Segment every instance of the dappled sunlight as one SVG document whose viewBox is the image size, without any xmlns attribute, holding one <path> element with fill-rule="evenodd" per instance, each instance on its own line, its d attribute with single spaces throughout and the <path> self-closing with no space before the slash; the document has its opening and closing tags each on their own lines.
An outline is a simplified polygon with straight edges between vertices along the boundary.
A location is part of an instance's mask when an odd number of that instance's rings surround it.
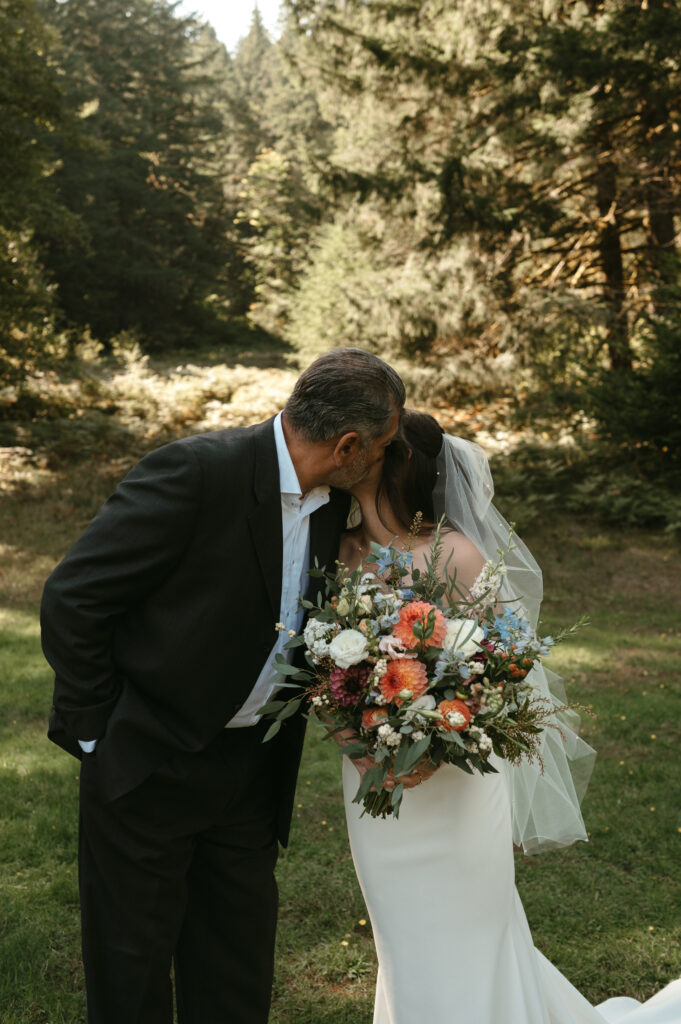
<svg viewBox="0 0 681 1024">
<path fill-rule="evenodd" d="M 34 611 L 23 611 L 15 609 L 10 610 L 5 608 L 0 608 L 0 629 L 7 629 L 22 637 L 33 637 L 38 638 L 40 634 L 40 627 L 38 619 Z"/>
<path fill-rule="evenodd" d="M 598 646 L 594 640 L 593 646 L 585 643 L 580 644 L 570 641 L 555 649 L 549 658 L 544 660 L 547 667 L 554 671 L 564 674 L 566 670 L 578 667 L 588 666 L 590 670 L 601 667 L 610 667 L 612 654 L 608 649 Z"/>
<path fill-rule="evenodd" d="M 4 738 L 0 745 L 0 767 L 4 771 L 15 774 L 17 778 L 26 778 L 41 772 L 48 772 L 51 778 L 77 779 L 81 763 L 75 758 L 55 746 L 47 737 L 47 714 L 50 709 L 46 709 L 44 721 L 22 729 L 18 738 L 9 743 Z"/>
</svg>

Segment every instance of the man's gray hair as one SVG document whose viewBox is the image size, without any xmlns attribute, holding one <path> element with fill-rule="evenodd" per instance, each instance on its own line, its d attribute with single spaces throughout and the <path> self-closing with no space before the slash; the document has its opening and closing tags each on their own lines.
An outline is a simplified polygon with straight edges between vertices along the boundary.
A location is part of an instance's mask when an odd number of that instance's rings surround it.
<svg viewBox="0 0 681 1024">
<path fill-rule="evenodd" d="M 320 357 L 307 368 L 298 380 L 284 410 L 288 423 L 307 440 L 315 442 L 331 440 L 346 433 L 356 431 L 364 443 L 371 442 L 387 432 L 390 420 L 395 411 L 401 411 L 405 400 L 405 390 L 401 378 L 389 365 L 376 356 L 361 349 L 348 347 L 335 349 Z"/>
</svg>

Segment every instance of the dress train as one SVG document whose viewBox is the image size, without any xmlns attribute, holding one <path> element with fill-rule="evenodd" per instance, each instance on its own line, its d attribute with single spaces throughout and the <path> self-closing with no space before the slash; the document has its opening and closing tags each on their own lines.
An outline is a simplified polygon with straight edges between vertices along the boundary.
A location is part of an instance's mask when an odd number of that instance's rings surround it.
<svg viewBox="0 0 681 1024">
<path fill-rule="evenodd" d="M 681 980 L 672 983 L 643 1005 L 629 998 L 614 998 L 594 1008 L 534 946 L 524 910 L 515 886 L 509 798 L 505 774 L 468 775 L 456 767 L 443 765 L 425 784 L 405 792 L 398 821 L 361 817 L 361 806 L 351 803 L 358 786 L 358 772 L 347 758 L 343 758 L 343 783 L 352 855 L 373 928 L 379 964 L 373 1024 L 549 1024 L 681 1024 Z"/>
</svg>

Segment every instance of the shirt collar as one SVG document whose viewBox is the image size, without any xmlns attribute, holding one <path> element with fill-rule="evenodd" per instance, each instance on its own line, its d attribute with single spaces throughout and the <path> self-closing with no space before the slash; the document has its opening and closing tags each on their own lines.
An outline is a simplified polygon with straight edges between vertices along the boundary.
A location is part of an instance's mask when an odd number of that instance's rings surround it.
<svg viewBox="0 0 681 1024">
<path fill-rule="evenodd" d="M 274 424 L 274 432 L 278 463 L 280 484 L 280 493 L 289 494 L 301 497 L 302 493 L 294 466 L 287 447 L 282 426 L 282 412 L 275 417 Z"/>
<path fill-rule="evenodd" d="M 292 495 L 302 499 L 302 493 L 296 472 L 285 439 L 282 423 L 282 412 L 275 417 L 273 424 L 279 471 L 280 489 L 281 495 Z M 330 488 L 326 485 L 320 485 L 307 493 L 303 503 L 311 512 L 329 501 L 329 494 Z"/>
</svg>

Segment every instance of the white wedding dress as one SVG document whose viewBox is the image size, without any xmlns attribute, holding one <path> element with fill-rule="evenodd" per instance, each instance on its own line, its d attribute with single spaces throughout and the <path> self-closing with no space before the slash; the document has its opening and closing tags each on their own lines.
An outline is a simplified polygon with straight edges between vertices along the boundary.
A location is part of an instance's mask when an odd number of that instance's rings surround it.
<svg viewBox="0 0 681 1024">
<path fill-rule="evenodd" d="M 352 855 L 373 927 L 379 964 L 373 1024 L 615 1024 L 681 1024 L 681 980 L 672 983 L 643 1005 L 630 998 L 614 998 L 594 1008 L 534 946 L 522 904 L 515 886 L 510 803 L 503 765 L 500 774 L 468 775 L 456 767 L 443 766 L 426 782 L 405 792 L 398 820 L 361 817 L 361 806 L 352 802 L 360 777 L 351 762 L 343 757 L 343 783 Z"/>
</svg>

